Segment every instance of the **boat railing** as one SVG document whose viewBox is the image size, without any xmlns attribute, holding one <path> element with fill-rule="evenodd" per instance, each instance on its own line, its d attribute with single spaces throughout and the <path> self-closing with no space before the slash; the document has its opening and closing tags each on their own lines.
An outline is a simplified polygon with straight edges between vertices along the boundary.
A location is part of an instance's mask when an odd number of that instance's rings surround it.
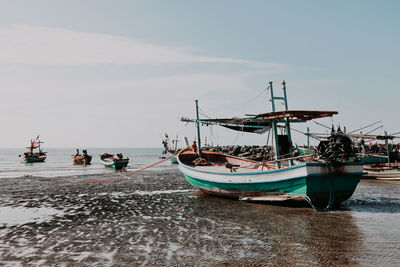
<svg viewBox="0 0 400 267">
<path fill-rule="evenodd" d="M 274 160 L 270 161 L 266 161 L 265 163 L 272 163 L 281 162 L 293 160 L 298 159 L 305 158 L 309 157 L 313 155 L 313 153 L 307 153 L 299 156 L 287 158 Z"/>
</svg>

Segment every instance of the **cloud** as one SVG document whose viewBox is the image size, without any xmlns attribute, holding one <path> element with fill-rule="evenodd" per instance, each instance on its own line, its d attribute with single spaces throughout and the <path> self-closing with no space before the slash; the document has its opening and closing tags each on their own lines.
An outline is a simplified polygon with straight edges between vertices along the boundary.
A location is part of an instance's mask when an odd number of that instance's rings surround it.
<svg viewBox="0 0 400 267">
<path fill-rule="evenodd" d="M 40 133 L 46 133 L 48 146 L 74 146 L 81 143 L 90 146 L 150 146 L 159 145 L 158 133 L 166 131 L 176 134 L 178 128 L 186 128 L 176 119 L 181 116 L 192 116 L 194 111 L 194 99 L 201 100 L 200 105 L 208 115 L 213 116 L 228 114 L 236 114 L 236 103 L 241 103 L 260 91 L 264 85 L 262 81 L 264 76 L 283 72 L 288 69 L 287 65 L 233 58 L 209 57 L 203 55 L 193 48 L 153 44 L 125 37 L 75 31 L 57 28 L 25 25 L 17 25 L 0 28 L 0 87 L 2 92 L 0 111 L 8 115 L 0 119 L 7 130 L 3 133 L 5 142 L 1 146 L 20 146 L 27 137 Z M 95 134 L 78 134 L 76 129 Z M 261 99 L 261 111 L 265 105 L 265 100 Z M 190 129 L 187 136 L 191 136 L 195 133 Z M 20 133 L 18 138 L 14 132 Z"/>
<path fill-rule="evenodd" d="M 284 64 L 255 61 L 232 58 L 214 57 L 203 56 L 194 54 L 195 49 L 188 47 L 166 46 L 148 43 L 130 38 L 103 34 L 82 32 L 58 28 L 48 27 L 42 27 L 27 25 L 14 25 L 12 26 L 0 28 L 0 60 L 2 63 L 21 64 L 54 65 L 87 65 L 110 64 L 163 64 L 186 63 L 214 63 L 245 64 L 257 67 L 273 69 L 281 69 L 286 68 Z"/>
</svg>

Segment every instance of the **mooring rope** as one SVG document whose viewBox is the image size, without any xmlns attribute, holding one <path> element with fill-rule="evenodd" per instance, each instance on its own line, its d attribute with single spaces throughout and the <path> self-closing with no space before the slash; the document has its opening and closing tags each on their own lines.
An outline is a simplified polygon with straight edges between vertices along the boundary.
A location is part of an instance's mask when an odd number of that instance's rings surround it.
<svg viewBox="0 0 400 267">
<path fill-rule="evenodd" d="M 331 166 L 327 161 L 326 163 L 328 168 L 329 174 L 329 175 L 331 178 L 330 190 L 329 195 L 329 199 L 328 203 L 326 207 L 321 209 L 312 204 L 312 200 L 306 195 L 307 196 L 302 196 L 304 200 L 306 200 L 311 206 L 315 211 L 321 212 L 325 212 L 329 211 L 332 207 L 334 202 L 334 192 L 333 194 L 334 186 L 334 180 L 333 173 L 331 167 Z"/>
<path fill-rule="evenodd" d="M 100 179 L 96 179 L 85 181 L 82 182 L 84 183 L 101 182 L 107 181 L 119 178 L 126 176 L 128 176 L 132 174 L 137 173 L 146 169 L 150 168 L 168 160 L 169 159 L 178 154 L 176 153 L 175 153 L 155 163 L 149 165 L 137 170 L 131 171 L 133 172 L 124 173 L 124 174 L 108 178 Z"/>
</svg>

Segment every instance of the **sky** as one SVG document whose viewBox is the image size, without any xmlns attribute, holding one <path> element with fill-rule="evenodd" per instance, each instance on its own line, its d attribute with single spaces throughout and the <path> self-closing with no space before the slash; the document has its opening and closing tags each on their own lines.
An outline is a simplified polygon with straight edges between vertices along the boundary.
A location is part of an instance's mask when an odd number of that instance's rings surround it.
<svg viewBox="0 0 400 267">
<path fill-rule="evenodd" d="M 171 137 L 194 139 L 196 135 L 194 125 L 179 122 L 180 117 L 195 117 L 195 99 L 199 100 L 201 113 L 213 118 L 241 117 L 245 114 L 257 114 L 271 111 L 266 85 L 273 80 L 275 94 L 281 94 L 281 82 L 286 79 L 289 109 L 337 110 L 340 115 L 319 121 L 324 124 L 345 127 L 350 131 L 380 120 L 389 134 L 400 131 L 398 106 L 400 101 L 398 80 L 400 72 L 400 1 L 381 1 L 358 0 L 348 1 L 279 1 L 255 0 L 251 1 L 225 0 L 216 1 L 152 0 L 35 0 L 0 0 L 0 122 L 2 127 L 0 147 L 24 148 L 30 140 L 40 134 L 45 147 L 62 148 L 119 147 L 161 147 L 161 139 L 165 132 Z M 217 127 L 201 127 L 202 138 L 215 145 L 254 144 L 266 144 L 266 135 L 244 134 Z M 312 122 L 291 127 L 304 131 L 307 126 L 314 132 L 327 132 L 324 128 Z M 303 144 L 307 141 L 302 134 L 294 134 L 294 143 Z"/>
</svg>

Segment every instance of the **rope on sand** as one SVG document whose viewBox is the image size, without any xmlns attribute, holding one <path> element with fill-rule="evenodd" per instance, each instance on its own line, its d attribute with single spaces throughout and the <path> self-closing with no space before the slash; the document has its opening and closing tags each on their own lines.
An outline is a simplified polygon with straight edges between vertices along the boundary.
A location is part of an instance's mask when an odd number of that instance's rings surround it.
<svg viewBox="0 0 400 267">
<path fill-rule="evenodd" d="M 168 160 L 169 159 L 174 156 L 176 156 L 176 154 L 173 154 L 157 162 L 150 165 L 144 167 L 140 169 L 132 171 L 133 172 L 124 173 L 124 174 L 113 177 L 101 179 L 96 179 L 85 181 L 82 182 L 84 183 L 101 182 L 107 181 L 119 178 L 133 174 L 139 172 L 157 165 Z"/>
</svg>

